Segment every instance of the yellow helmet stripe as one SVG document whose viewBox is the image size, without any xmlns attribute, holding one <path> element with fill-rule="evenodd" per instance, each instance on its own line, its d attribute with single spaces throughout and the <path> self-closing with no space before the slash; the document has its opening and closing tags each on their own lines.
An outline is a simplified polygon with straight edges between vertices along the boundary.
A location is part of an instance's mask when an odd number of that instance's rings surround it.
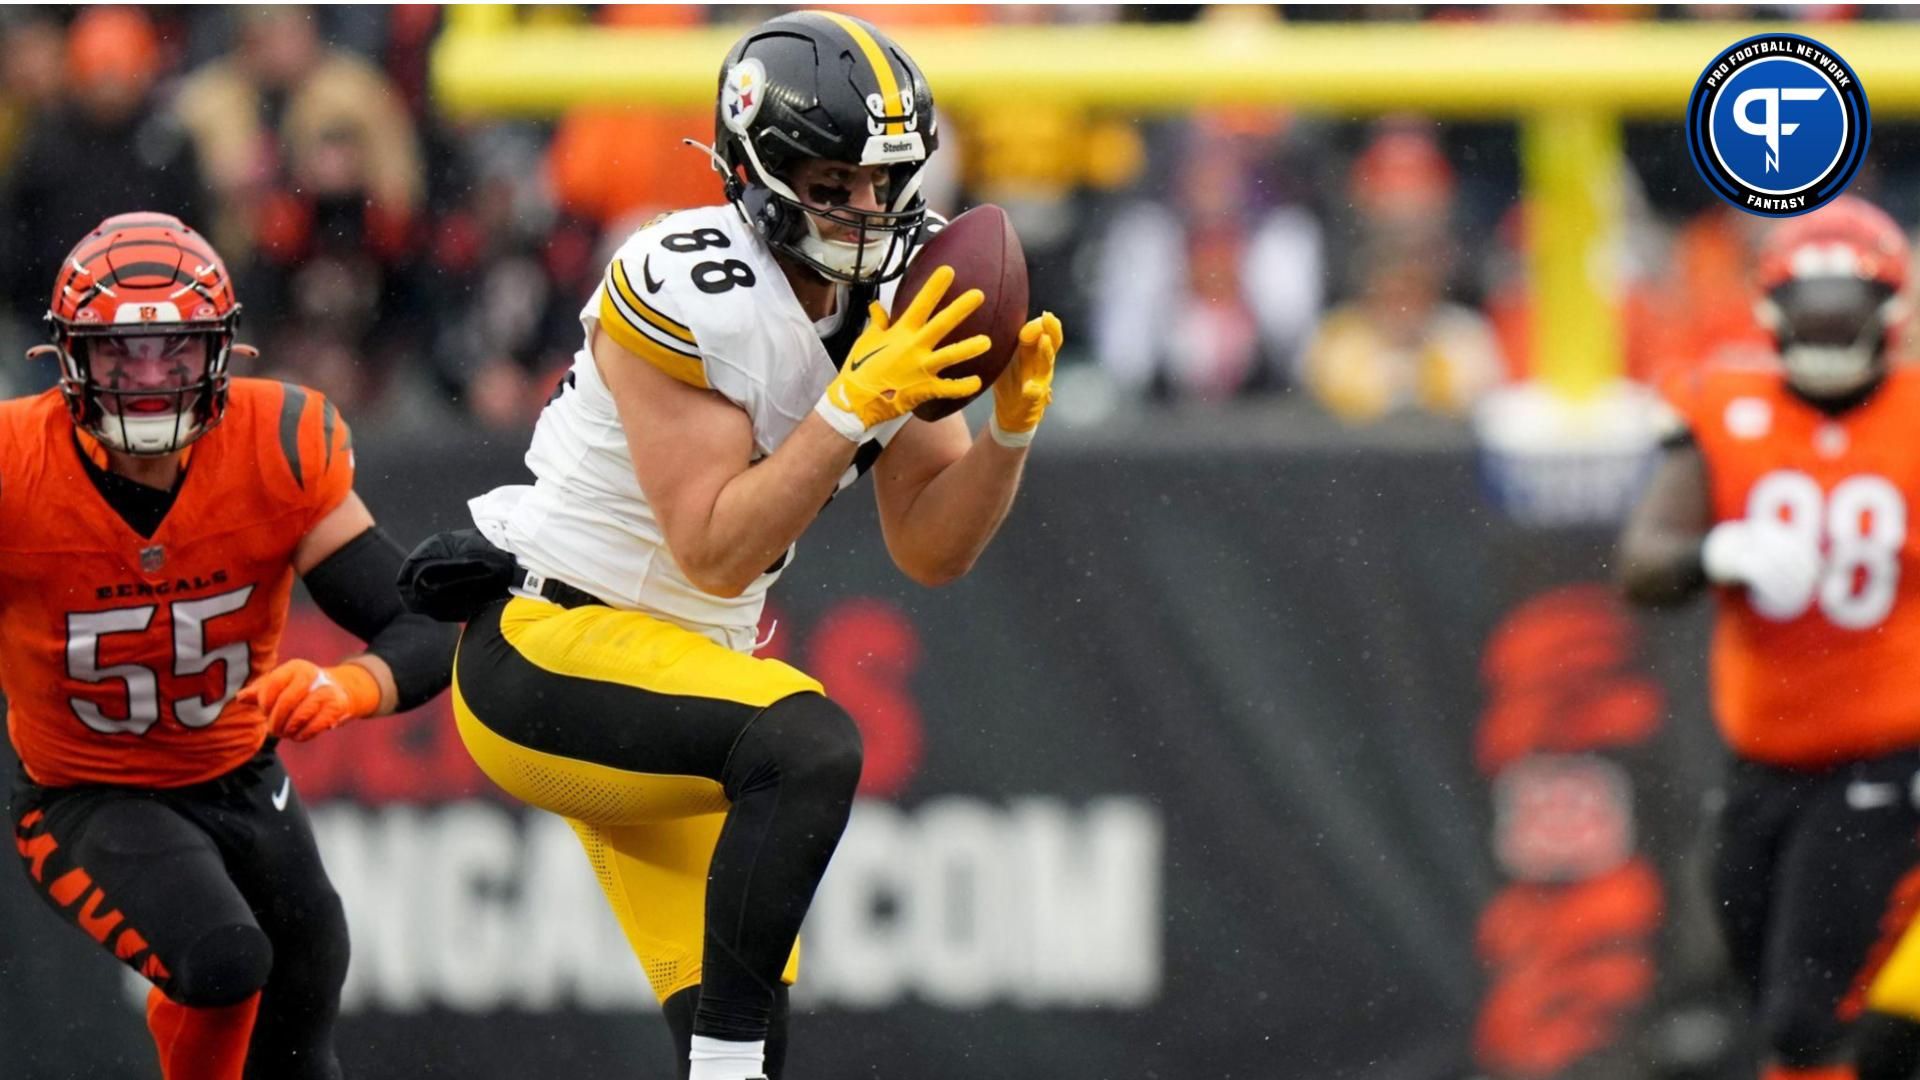
<svg viewBox="0 0 1920 1080">
<path fill-rule="evenodd" d="M 844 15 L 830 11 L 821 13 L 843 29 L 851 37 L 875 72 L 885 115 L 904 117 L 904 111 L 900 107 L 899 87 L 889 59 L 871 34 L 857 22 Z M 893 122 L 885 125 L 885 134 L 904 134 L 904 123 Z"/>
</svg>

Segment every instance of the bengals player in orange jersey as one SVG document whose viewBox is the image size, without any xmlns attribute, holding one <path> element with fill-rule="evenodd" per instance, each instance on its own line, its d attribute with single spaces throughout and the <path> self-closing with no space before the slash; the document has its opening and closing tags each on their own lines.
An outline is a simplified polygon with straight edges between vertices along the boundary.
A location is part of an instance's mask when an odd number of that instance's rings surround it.
<svg viewBox="0 0 1920 1080">
<path fill-rule="evenodd" d="M 353 455 L 347 426 L 320 394 L 289 384 L 229 376 L 239 309 L 224 264 L 203 238 L 169 215 L 137 212 L 108 219 L 77 245 L 57 273 L 48 319 L 62 375 L 57 390 L 0 404 L 0 688 L 7 701 L 7 729 L 22 766 L 10 806 L 19 856 L 34 888 L 61 917 L 152 982 L 147 1013 L 166 1080 L 338 1078 L 331 1034 L 349 951 L 341 904 L 327 879 L 304 811 L 273 751 L 277 737 L 308 738 L 351 719 L 418 705 L 447 686 L 456 630 L 404 612 L 393 584 L 402 556 L 353 491 Z M 366 653 L 329 668 L 276 657 L 296 573 L 328 616 L 369 644 Z"/>
<path fill-rule="evenodd" d="M 1710 661 L 1713 714 L 1733 757 L 1718 828 L 1714 878 L 1716 907 L 1734 967 L 1754 993 L 1768 1080 L 1877 1080 L 1912 1076 L 1920 1002 L 1920 957 L 1900 947 L 1920 893 L 1920 707 L 1920 499 L 1920 369 L 1890 363 L 1912 256 L 1902 230 L 1880 209 L 1852 196 L 1776 226 L 1760 252 L 1757 313 L 1776 338 L 1779 363 L 1765 366 L 1709 366 L 1690 374 L 1669 393 L 1676 419 L 1653 478 L 1620 541 L 1620 573 L 1629 598 L 1650 605 L 1672 604 L 1711 587 L 1718 608 Z"/>
</svg>

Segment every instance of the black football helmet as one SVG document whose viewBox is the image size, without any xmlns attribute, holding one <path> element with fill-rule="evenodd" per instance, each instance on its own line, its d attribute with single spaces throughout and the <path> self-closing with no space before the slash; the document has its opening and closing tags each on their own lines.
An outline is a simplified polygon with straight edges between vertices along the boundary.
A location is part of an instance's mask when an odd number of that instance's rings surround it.
<svg viewBox="0 0 1920 1080">
<path fill-rule="evenodd" d="M 716 117 L 716 168 L 722 172 L 727 197 L 774 250 L 801 262 L 827 278 L 848 282 L 881 282 L 901 274 L 927 214 L 921 191 L 924 166 L 939 143 L 932 96 L 920 69 L 898 45 L 864 21 L 835 12 L 803 11 L 772 18 L 744 35 L 729 52 L 720 71 Z M 842 206 L 809 211 L 786 178 L 792 165 L 805 158 L 887 167 L 886 205 L 876 212 Z M 854 240 L 824 240 L 815 224 L 815 216 L 850 227 Z"/>
</svg>

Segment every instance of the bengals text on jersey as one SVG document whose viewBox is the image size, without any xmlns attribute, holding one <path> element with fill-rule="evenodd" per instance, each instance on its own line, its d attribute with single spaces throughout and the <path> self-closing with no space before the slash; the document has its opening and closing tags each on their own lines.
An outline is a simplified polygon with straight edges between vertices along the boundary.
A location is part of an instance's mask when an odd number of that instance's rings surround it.
<svg viewBox="0 0 1920 1080">
<path fill-rule="evenodd" d="M 196 443 L 170 510 L 150 538 L 139 535 L 110 507 L 88 476 L 83 444 L 58 391 L 0 403 L 0 678 L 11 741 L 32 781 L 50 788 L 91 783 L 172 789 L 220 776 L 248 760 L 264 743 L 268 728 L 260 710 L 232 701 L 243 685 L 273 667 L 287 616 L 295 545 L 351 492 L 354 470 L 349 427 L 318 392 L 268 380 L 234 379 L 224 420 Z"/>
</svg>

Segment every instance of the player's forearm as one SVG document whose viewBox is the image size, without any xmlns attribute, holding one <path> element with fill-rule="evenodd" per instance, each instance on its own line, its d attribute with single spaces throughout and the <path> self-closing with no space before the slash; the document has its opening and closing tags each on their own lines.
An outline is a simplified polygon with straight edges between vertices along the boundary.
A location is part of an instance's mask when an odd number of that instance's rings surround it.
<svg viewBox="0 0 1920 1080">
<path fill-rule="evenodd" d="M 380 716 L 389 715 L 397 711 L 398 699 L 398 687 L 391 668 L 385 660 L 375 654 L 363 653 L 341 661 L 362 667 L 372 675 L 380 690 L 380 699 L 378 707 L 373 715 Z"/>
<path fill-rule="evenodd" d="M 302 578 L 316 604 L 329 619 L 367 643 L 367 654 L 354 658 L 374 676 L 381 689 L 380 714 L 417 707 L 443 691 L 448 685 L 459 628 L 405 610 L 394 585 L 405 554 L 379 527 L 370 527 L 309 570 Z"/>
<path fill-rule="evenodd" d="M 811 414 L 774 453 L 733 477 L 722 488 L 705 520 L 669 540 L 675 559 L 692 582 L 705 592 L 724 597 L 738 596 L 800 537 L 834 492 L 841 476 L 852 462 L 856 446 L 830 428 L 819 416 Z"/>
<path fill-rule="evenodd" d="M 1655 607 L 1673 606 L 1685 602 L 1705 585 L 1706 578 L 1702 565 L 1700 536 L 1679 530 L 1630 527 L 1619 546 L 1616 578 L 1625 596 L 1634 603 Z"/>
<path fill-rule="evenodd" d="M 1028 451 L 1024 448 L 1007 448 L 983 432 L 965 453 L 926 484 L 900 516 L 888 544 L 897 566 L 917 583 L 931 587 L 947 584 L 969 572 L 999 529 L 1015 498 Z"/>
<path fill-rule="evenodd" d="M 1671 606 L 1687 600 L 1706 584 L 1701 545 L 1711 523 L 1705 464 L 1697 446 L 1682 432 L 1670 437 L 1641 499 L 1629 516 L 1618 545 L 1616 577 L 1626 598 L 1646 606 Z"/>
</svg>

